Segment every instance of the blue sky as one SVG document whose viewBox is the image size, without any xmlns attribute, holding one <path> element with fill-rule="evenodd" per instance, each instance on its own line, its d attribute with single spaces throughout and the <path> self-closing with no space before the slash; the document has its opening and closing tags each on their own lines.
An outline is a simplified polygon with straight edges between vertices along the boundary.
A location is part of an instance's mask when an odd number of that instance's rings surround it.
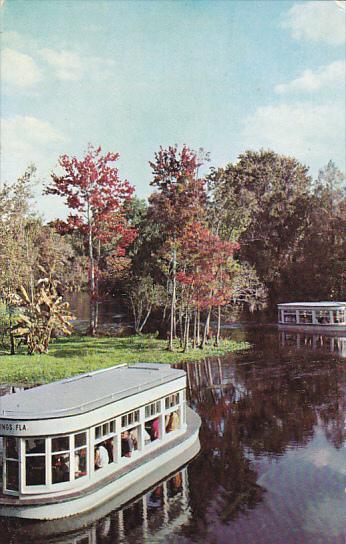
<svg viewBox="0 0 346 544">
<path fill-rule="evenodd" d="M 2 7 L 2 71 L 1 100 L 2 179 L 10 181 L 19 175 L 31 160 L 37 165 L 39 179 L 47 181 L 60 153 L 82 155 L 89 142 L 120 153 L 119 173 L 136 186 L 139 197 L 150 193 L 150 168 L 148 163 L 160 145 L 186 144 L 195 149 L 202 147 L 211 152 L 211 164 L 218 167 L 234 160 L 246 149 L 270 148 L 296 157 L 310 167 L 313 175 L 331 158 L 345 170 L 345 2 L 331 0 L 318 2 L 266 1 L 212 1 L 192 0 L 180 1 L 6 0 Z M 38 207 L 47 219 L 64 215 L 63 205 L 52 197 L 38 197 Z"/>
</svg>

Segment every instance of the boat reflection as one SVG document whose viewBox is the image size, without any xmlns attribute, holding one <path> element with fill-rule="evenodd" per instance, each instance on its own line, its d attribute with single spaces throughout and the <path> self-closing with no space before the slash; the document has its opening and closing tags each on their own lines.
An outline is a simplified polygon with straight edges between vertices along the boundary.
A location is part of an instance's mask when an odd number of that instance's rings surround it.
<svg viewBox="0 0 346 544">
<path fill-rule="evenodd" d="M 34 542 L 38 544 L 95 544 L 105 543 L 120 544 L 127 542 L 150 543 L 154 541 L 164 541 L 167 535 L 175 532 L 189 520 L 189 491 L 187 467 L 184 467 L 167 479 L 158 483 L 141 496 L 122 508 L 113 511 L 105 515 L 104 509 L 98 509 L 98 515 L 103 516 L 91 523 L 86 527 L 81 529 L 77 527 L 86 522 L 88 518 L 75 517 L 62 520 L 42 522 L 23 522 L 20 527 L 14 528 L 9 520 L 7 526 L 13 543 Z M 2 537 L 7 532 L 2 529 Z"/>
<path fill-rule="evenodd" d="M 332 353 L 340 356 L 346 358 L 346 332 L 345 336 L 326 334 L 314 334 L 303 332 L 294 332 L 282 330 L 279 333 L 279 341 L 281 347 L 291 347 L 299 349 L 307 349 L 315 351 L 323 351 Z"/>
</svg>

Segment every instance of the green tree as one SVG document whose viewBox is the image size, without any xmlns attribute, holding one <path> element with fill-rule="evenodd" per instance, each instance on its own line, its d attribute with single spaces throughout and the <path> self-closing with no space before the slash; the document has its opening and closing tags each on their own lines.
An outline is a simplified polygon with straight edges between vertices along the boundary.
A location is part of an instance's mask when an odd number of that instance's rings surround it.
<svg viewBox="0 0 346 544">
<path fill-rule="evenodd" d="M 282 290 L 287 300 L 291 300 L 293 292 L 297 297 L 315 300 L 327 299 L 342 300 L 346 297 L 346 198 L 345 177 L 331 160 L 327 166 L 321 169 L 315 183 L 308 212 L 308 224 L 295 257 L 283 275 L 282 284 Z"/>
<path fill-rule="evenodd" d="M 239 156 L 238 162 L 213 171 L 209 177 L 211 215 L 215 229 L 224 237 L 240 242 L 239 259 L 255 267 L 260 280 L 267 286 L 272 301 L 279 297 L 282 272 L 289 266 L 303 237 L 308 219 L 308 211 L 311 204 L 311 180 L 307 168 L 291 157 L 280 155 L 272 151 L 259 150 L 261 151 L 247 151 Z"/>
</svg>

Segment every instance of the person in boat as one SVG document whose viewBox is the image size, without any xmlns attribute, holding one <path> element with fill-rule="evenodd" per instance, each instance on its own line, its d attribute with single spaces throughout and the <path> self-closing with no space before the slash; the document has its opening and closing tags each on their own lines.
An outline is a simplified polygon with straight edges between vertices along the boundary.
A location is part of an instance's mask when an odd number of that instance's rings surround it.
<svg viewBox="0 0 346 544">
<path fill-rule="evenodd" d="M 138 448 L 138 432 L 136 428 L 133 428 L 129 430 L 129 438 L 131 451 L 137 450 Z"/>
<path fill-rule="evenodd" d="M 53 466 L 53 479 L 54 483 L 59 483 L 69 481 L 69 468 L 63 456 L 59 456 Z"/>
<path fill-rule="evenodd" d="M 109 458 L 109 463 L 112 463 L 114 460 L 114 453 L 113 455 L 114 443 L 113 438 L 110 438 L 105 441 L 104 446 L 107 450 Z"/>
<path fill-rule="evenodd" d="M 168 417 L 166 417 L 166 433 L 168 433 L 175 430 L 179 428 L 180 421 L 179 420 L 179 416 L 177 412 L 175 410 L 173 413 L 172 411 Z"/>
<path fill-rule="evenodd" d="M 109 457 L 108 452 L 106 448 L 103 444 L 99 444 L 96 448 L 95 453 L 95 470 L 102 468 L 108 464 L 109 464 Z"/>
<path fill-rule="evenodd" d="M 153 441 L 159 438 L 159 418 L 155 418 L 152 422 L 151 427 L 151 440 Z"/>
<path fill-rule="evenodd" d="M 131 457 L 132 452 L 131 447 L 131 439 L 130 441 L 129 431 L 125 431 L 121 433 L 121 456 L 124 457 Z"/>
<path fill-rule="evenodd" d="M 86 452 L 84 448 L 80 450 L 75 454 L 75 477 L 77 478 L 86 475 L 87 471 Z"/>
</svg>

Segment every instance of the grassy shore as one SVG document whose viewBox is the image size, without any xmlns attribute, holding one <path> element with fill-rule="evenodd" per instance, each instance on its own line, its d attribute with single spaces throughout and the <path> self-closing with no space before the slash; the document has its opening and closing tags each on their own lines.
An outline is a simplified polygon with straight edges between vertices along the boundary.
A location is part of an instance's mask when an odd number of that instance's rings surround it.
<svg viewBox="0 0 346 544">
<path fill-rule="evenodd" d="M 230 340 L 223 340 L 218 348 L 209 345 L 202 351 L 193 349 L 184 354 L 176 343 L 174 352 L 167 352 L 167 342 L 147 335 L 142 336 L 118 337 L 104 337 L 96 338 L 85 336 L 56 339 L 51 345 L 48 354 L 28 356 L 24 353 L 12 356 L 0 355 L 0 383 L 14 384 L 34 384 L 45 383 L 82 373 L 103 368 L 122 363 L 148 362 L 169 363 L 177 363 L 187 361 L 197 361 L 209 356 L 219 356 L 231 352 L 246 349 L 250 346 L 245 342 Z"/>
</svg>

